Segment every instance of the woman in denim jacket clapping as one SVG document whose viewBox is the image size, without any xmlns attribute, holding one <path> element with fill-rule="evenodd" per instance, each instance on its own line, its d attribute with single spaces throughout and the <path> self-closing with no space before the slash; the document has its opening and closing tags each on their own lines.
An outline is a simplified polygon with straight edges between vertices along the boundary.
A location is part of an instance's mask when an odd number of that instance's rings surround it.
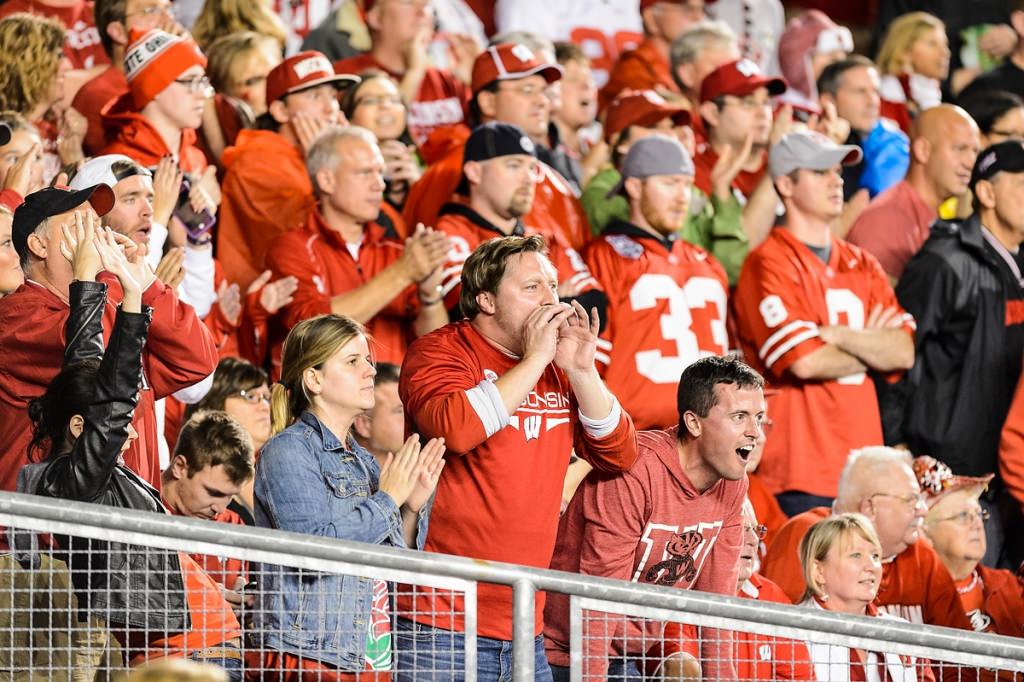
<svg viewBox="0 0 1024 682">
<path fill-rule="evenodd" d="M 356 416 L 373 407 L 375 369 L 363 326 L 342 315 L 326 315 L 303 321 L 292 329 L 284 343 L 281 382 L 273 386 L 272 415 L 274 435 L 263 448 L 256 470 L 255 515 L 259 526 L 333 538 L 404 547 L 421 547 L 425 539 L 428 504 L 443 466 L 444 440 L 433 439 L 421 449 L 417 436 L 408 439 L 400 451 L 379 462 L 353 439 L 350 428 Z M 353 679 L 352 673 L 390 668 L 386 583 L 367 578 L 316 573 L 287 568 L 264 567 L 261 604 L 253 620 L 267 650 L 260 665 L 279 672 L 264 675 L 264 679 L 298 680 L 311 674 L 325 680 Z"/>
</svg>

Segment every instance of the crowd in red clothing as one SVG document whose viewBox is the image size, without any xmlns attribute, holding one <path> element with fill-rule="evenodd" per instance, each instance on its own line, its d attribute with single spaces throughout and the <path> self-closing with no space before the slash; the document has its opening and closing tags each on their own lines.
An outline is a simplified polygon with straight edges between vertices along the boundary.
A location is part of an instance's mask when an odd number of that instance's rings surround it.
<svg viewBox="0 0 1024 682">
<path fill-rule="evenodd" d="M 854 26 L 840 8 L 807 9 L 775 0 L 579 0 L 573 13 L 529 1 L 303 0 L 284 6 L 190 0 L 0 0 L 0 458 L 2 490 L 39 493 L 45 485 L 25 473 L 62 450 L 40 442 L 36 405 L 69 369 L 84 281 L 103 286 L 103 340 L 116 339 L 126 271 L 150 317 L 122 464 L 171 513 L 312 532 L 277 507 L 275 484 L 263 478 L 292 428 L 315 429 L 322 447 L 373 457 L 353 495 L 384 498 L 390 531 L 373 542 L 854 613 L 1024 637 L 1024 584 L 1010 572 L 1024 562 L 1019 526 L 1024 520 L 1024 201 L 1024 0 L 896 12 L 906 3 L 878 0 Z M 776 679 L 839 679 L 815 657 L 838 653 L 780 638 L 633 624 L 590 631 L 586 678 L 599 679 L 619 664 L 638 674 Z M 444 632 L 459 649 L 462 604 L 425 589 L 395 600 L 396 679 L 427 664 L 404 658 L 402 649 Z M 226 607 L 240 608 L 249 567 L 199 556 L 180 563 L 188 603 L 212 583 L 224 587 L 223 638 L 179 648 L 244 647 L 245 632 Z M 178 434 L 211 411 L 228 413 L 252 441 L 249 475 L 182 449 Z M 557 680 L 568 662 L 568 605 L 556 597 L 536 600 L 537 662 Z M 352 339 L 369 344 L 373 358 L 352 381 L 374 398 L 340 407 L 319 382 Z M 346 674 L 378 668 L 366 657 L 265 640 L 278 664 Z M 847 679 L 896 679 L 898 670 L 929 679 L 945 674 L 920 661 L 843 648 Z M 481 675 L 487 679 L 488 644 L 511 641 L 511 590 L 480 586 Z M 862 567 L 872 593 L 845 599 L 833 574 L 838 553 L 859 542 L 880 555 Z M 128 264 L 91 272 L 84 245 L 109 238 Z M 314 361 L 315 320 L 345 328 L 344 343 Z M 395 462 L 416 460 L 420 486 L 399 496 Z M 735 402 L 735 434 L 714 416 Z M 414 433 L 432 441 L 421 451 L 405 442 Z"/>
</svg>

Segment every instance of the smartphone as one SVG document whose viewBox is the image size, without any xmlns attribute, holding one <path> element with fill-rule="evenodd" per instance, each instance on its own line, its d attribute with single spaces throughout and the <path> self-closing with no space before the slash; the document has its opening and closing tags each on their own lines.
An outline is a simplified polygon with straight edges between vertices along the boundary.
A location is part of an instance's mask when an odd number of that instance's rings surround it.
<svg viewBox="0 0 1024 682">
<path fill-rule="evenodd" d="M 174 215 L 185 224 L 190 236 L 198 237 L 211 229 L 216 222 L 216 217 L 206 209 L 198 213 L 193 209 L 189 200 L 189 193 L 192 185 L 188 179 L 183 179 L 178 199 L 174 211 Z"/>
</svg>

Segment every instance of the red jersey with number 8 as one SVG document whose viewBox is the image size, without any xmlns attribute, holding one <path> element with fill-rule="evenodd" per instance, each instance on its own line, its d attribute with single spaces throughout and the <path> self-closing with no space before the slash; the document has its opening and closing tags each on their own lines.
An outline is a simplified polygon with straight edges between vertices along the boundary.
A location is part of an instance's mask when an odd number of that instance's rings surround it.
<svg viewBox="0 0 1024 682">
<path fill-rule="evenodd" d="M 663 240 L 629 223 L 614 221 L 584 250 L 584 260 L 609 297 L 607 324 L 598 342 L 596 364 L 610 389 L 633 419 L 637 429 L 661 429 L 677 424 L 677 387 L 681 372 L 700 357 L 725 354 L 728 349 L 728 333 L 726 328 L 728 279 L 721 265 L 704 250 L 681 240 Z"/>
<path fill-rule="evenodd" d="M 771 492 L 797 491 L 834 498 L 841 470 L 851 449 L 883 443 L 880 415 L 873 383 L 864 372 L 835 379 L 801 381 L 788 371 L 795 361 L 827 345 L 819 336 L 820 326 L 839 325 L 861 330 L 874 305 L 898 309 L 904 329 L 913 335 L 914 319 L 902 309 L 878 261 L 866 251 L 833 237 L 827 263 L 784 228 L 775 228 L 763 244 L 751 252 L 744 263 L 733 299 L 739 338 L 747 362 L 762 372 L 774 390 L 765 392 L 774 425 L 757 473 Z"/>
</svg>

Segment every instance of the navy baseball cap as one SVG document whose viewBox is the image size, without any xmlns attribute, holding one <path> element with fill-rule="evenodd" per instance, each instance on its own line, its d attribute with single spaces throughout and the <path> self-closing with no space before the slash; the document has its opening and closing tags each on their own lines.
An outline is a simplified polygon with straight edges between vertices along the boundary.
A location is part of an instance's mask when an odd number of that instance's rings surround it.
<svg viewBox="0 0 1024 682">
<path fill-rule="evenodd" d="M 24 202 L 15 210 L 12 227 L 12 239 L 13 245 L 20 258 L 24 259 L 28 251 L 27 239 L 43 221 L 50 217 L 63 214 L 73 210 L 85 203 L 90 203 L 99 216 L 104 216 L 114 207 L 115 197 L 113 190 L 107 184 L 97 184 L 77 191 L 61 187 L 48 187 L 32 193 L 25 197 Z"/>
<path fill-rule="evenodd" d="M 998 173 L 1003 172 L 1017 173 L 1024 172 L 1024 142 L 1017 140 L 1009 140 L 992 145 L 981 152 L 978 156 L 972 172 L 969 187 L 973 191 L 978 181 L 990 179 Z"/>
<path fill-rule="evenodd" d="M 484 161 L 510 155 L 527 155 L 536 157 L 536 146 L 525 132 L 516 125 L 499 122 L 488 122 L 474 128 L 464 147 L 463 163 Z M 457 189 L 458 194 L 468 195 L 469 189 L 468 181 L 464 174 Z"/>
</svg>

